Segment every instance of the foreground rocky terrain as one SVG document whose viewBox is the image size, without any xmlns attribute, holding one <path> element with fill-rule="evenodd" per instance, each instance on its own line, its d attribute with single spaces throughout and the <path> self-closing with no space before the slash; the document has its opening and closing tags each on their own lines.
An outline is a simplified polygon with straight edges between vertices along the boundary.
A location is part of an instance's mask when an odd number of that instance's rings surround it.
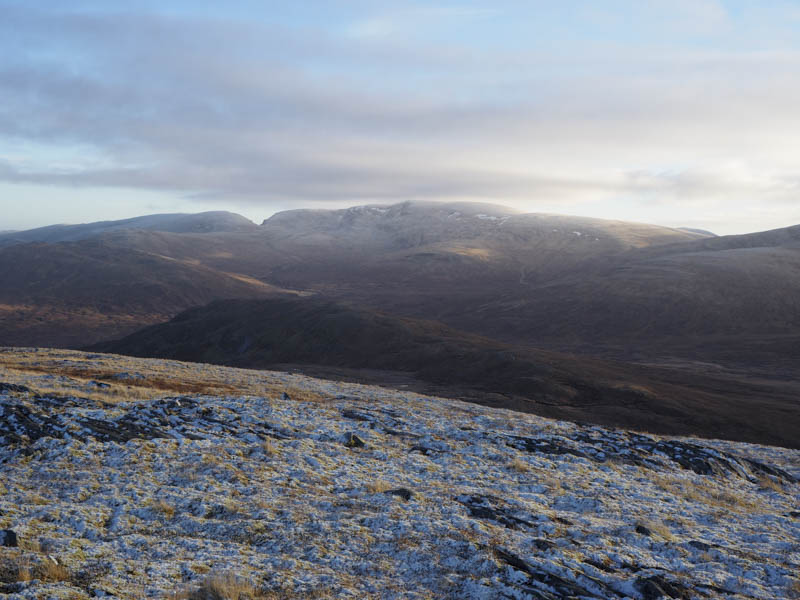
<svg viewBox="0 0 800 600">
<path fill-rule="evenodd" d="M 664 437 L 563 422 L 499 409 L 361 385 L 323 381 L 292 374 L 64 351 L 6 348 L 0 356 L 0 598 L 527 598 L 549 600 L 565 598 L 800 598 L 800 451 L 728 442 Z"/>
</svg>

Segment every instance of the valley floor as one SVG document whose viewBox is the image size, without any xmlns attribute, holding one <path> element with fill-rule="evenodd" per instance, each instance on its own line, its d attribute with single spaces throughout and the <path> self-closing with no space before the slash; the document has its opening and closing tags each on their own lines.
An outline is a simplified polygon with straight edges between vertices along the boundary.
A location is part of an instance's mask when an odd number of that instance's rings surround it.
<svg viewBox="0 0 800 600">
<path fill-rule="evenodd" d="M 0 357 L 0 598 L 452 598 L 465 599 L 660 598 L 800 598 L 800 451 L 730 442 L 664 437 L 557 421 L 525 414 L 369 386 L 318 380 L 298 375 L 67 351 L 5 348 Z"/>
</svg>

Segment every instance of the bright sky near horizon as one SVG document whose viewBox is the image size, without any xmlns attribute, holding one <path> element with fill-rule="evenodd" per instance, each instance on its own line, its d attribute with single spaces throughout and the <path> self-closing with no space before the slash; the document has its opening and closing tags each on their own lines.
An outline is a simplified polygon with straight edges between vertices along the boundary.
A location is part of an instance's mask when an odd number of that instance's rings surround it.
<svg viewBox="0 0 800 600">
<path fill-rule="evenodd" d="M 74 0 L 64 2 L 0 0 L 0 230 L 121 218 L 151 213 L 232 210 L 259 221 L 278 210 L 302 207 L 337 207 L 418 199 L 494 201 L 530 212 L 552 212 L 710 229 L 718 233 L 738 233 L 800 224 L 800 0 L 566 0 L 419 1 L 379 0 L 236 1 Z"/>
</svg>

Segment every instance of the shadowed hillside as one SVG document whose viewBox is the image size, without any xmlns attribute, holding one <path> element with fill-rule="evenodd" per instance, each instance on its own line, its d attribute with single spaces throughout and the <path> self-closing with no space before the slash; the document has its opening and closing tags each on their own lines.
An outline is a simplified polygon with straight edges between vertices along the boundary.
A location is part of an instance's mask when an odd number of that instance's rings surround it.
<svg viewBox="0 0 800 600">
<path fill-rule="evenodd" d="M 231 213 L 204 213 L 197 215 L 156 215 L 121 221 L 43 228 L 0 238 L 0 243 L 32 239 L 49 241 L 48 246 L 15 244 L 0 252 L 0 272 L 13 278 L 2 294 L 6 317 L 0 325 L 0 336 L 9 343 L 57 345 L 73 345 L 75 337 L 60 328 L 35 328 L 36 320 L 57 314 L 60 320 L 88 325 L 86 342 L 131 331 L 134 324 L 153 322 L 156 315 L 171 317 L 179 310 L 218 298 L 253 297 L 255 281 L 277 287 L 308 291 L 401 315 L 439 319 L 466 329 L 477 329 L 459 317 L 531 285 L 605 264 L 633 249 L 700 239 L 700 235 L 662 227 L 573 217 L 519 214 L 502 207 L 469 203 L 431 204 L 410 202 L 385 207 L 371 206 L 331 211 L 289 211 L 275 215 L 259 227 Z M 96 311 L 107 306 L 121 326 L 112 328 L 87 321 L 81 311 Z M 44 304 L 53 310 L 32 312 L 21 307 Z M 66 239 L 82 239 L 70 245 L 52 242 Z M 154 266 L 143 268 L 144 256 Z M 67 281 L 64 273 L 74 268 Z"/>
<path fill-rule="evenodd" d="M 780 389 L 719 377 L 687 376 L 680 371 L 633 366 L 516 347 L 450 329 L 434 322 L 393 317 L 316 298 L 287 298 L 221 301 L 182 313 L 168 323 L 154 325 L 118 341 L 98 344 L 90 348 L 96 351 L 255 368 L 284 368 L 288 364 L 331 378 L 391 382 L 481 403 L 563 418 L 583 420 L 669 433 L 695 434 L 797 447 L 796 431 L 800 430 L 800 417 L 794 407 L 798 385 Z M 370 370 L 380 370 L 377 378 Z"/>
<path fill-rule="evenodd" d="M 263 297 L 278 291 L 270 285 L 245 277 L 226 274 L 200 265 L 190 264 L 154 254 L 116 248 L 98 240 L 87 240 L 79 243 L 15 245 L 0 251 L 0 344 L 33 346 L 68 345 L 78 346 L 131 332 L 145 325 L 165 320 L 184 309 L 220 298 Z"/>
<path fill-rule="evenodd" d="M 776 361 L 784 368 L 800 356 L 800 347 L 785 342 L 800 337 L 800 228 L 791 228 L 743 236 L 731 236 L 632 251 L 604 266 L 558 278 L 522 291 L 509 292 L 505 298 L 464 312 L 454 320 L 454 324 L 511 341 L 572 349 L 616 348 L 621 355 L 675 355 L 693 358 L 710 358 L 743 365 L 751 364 L 768 365 Z"/>
<path fill-rule="evenodd" d="M 319 374 L 375 381 L 385 376 L 398 385 L 435 386 L 433 391 L 557 416 L 654 429 L 787 444 L 798 437 L 796 414 L 800 327 L 800 226 L 741 236 L 715 237 L 702 233 L 635 223 L 516 212 L 499 206 L 463 203 L 435 204 L 410 202 L 389 206 L 365 206 L 342 210 L 297 210 L 277 214 L 258 226 L 234 215 L 175 216 L 177 225 L 156 215 L 151 229 L 131 228 L 129 222 L 103 224 L 100 235 L 71 243 L 14 245 L 0 250 L 0 274 L 8 283 L 0 293 L 0 343 L 82 347 L 98 341 L 122 337 L 146 325 L 166 321 L 183 310 L 223 298 L 259 298 L 287 292 L 319 296 L 318 304 L 286 304 L 277 309 L 214 305 L 168 325 L 186 339 L 156 337 L 146 342 L 149 354 L 251 366 L 298 364 Z M 209 230 L 195 226 L 209 218 L 220 226 Z M 639 388 L 640 396 L 618 393 L 624 386 Z M 221 322 L 218 338 L 208 323 Z M 283 330 L 293 322 L 298 338 Z"/>
</svg>

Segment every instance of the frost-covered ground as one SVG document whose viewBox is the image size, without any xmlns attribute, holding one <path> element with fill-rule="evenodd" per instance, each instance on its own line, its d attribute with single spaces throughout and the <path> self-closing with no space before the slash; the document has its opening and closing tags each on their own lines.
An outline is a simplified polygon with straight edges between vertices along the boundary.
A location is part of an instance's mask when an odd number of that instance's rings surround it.
<svg viewBox="0 0 800 600">
<path fill-rule="evenodd" d="M 800 452 L 728 442 L 660 437 L 578 425 L 464 403 L 374 387 L 324 381 L 287 374 L 66 352 L 0 349 L 0 529 L 15 532 L 17 547 L 0 547 L 0 598 L 159 598 L 183 591 L 185 597 L 214 574 L 249 583 L 257 597 L 296 598 L 790 598 L 800 596 Z M 10 534 L 0 534 L 0 543 L 13 544 Z"/>
</svg>

